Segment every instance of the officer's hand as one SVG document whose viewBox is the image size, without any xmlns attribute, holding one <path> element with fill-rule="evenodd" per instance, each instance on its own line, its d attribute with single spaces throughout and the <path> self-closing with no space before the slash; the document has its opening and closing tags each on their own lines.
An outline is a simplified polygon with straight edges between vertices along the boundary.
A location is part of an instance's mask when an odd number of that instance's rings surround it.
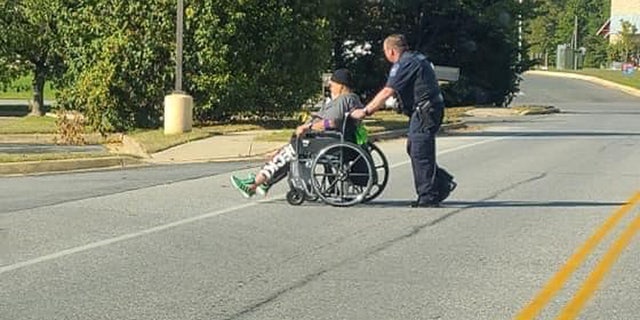
<svg viewBox="0 0 640 320">
<path fill-rule="evenodd" d="M 365 118 L 367 114 L 366 113 L 364 108 L 360 108 L 362 109 L 357 109 L 351 112 L 350 115 L 353 119 L 360 120 Z"/>
<path fill-rule="evenodd" d="M 301 136 L 308 130 L 308 125 L 301 125 L 296 128 L 296 136 L 300 137 Z"/>
</svg>

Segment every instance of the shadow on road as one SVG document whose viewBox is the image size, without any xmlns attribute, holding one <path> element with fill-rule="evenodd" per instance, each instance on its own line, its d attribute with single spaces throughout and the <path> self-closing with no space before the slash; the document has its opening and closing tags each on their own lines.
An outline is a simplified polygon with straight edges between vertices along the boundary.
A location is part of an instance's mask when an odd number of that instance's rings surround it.
<svg viewBox="0 0 640 320">
<path fill-rule="evenodd" d="M 529 132 L 515 131 L 482 131 L 478 132 L 453 132 L 448 134 L 448 136 L 457 137 L 613 137 L 620 136 L 618 137 L 633 136 L 640 136 L 640 132 L 605 132 L 591 131 L 593 132 L 585 131 L 533 131 Z"/>
<path fill-rule="evenodd" d="M 440 208 L 444 209 L 451 208 L 475 208 L 518 207 L 615 207 L 624 205 L 624 202 L 608 202 L 586 201 L 507 201 L 509 200 L 501 201 L 488 200 L 484 201 L 446 201 L 442 203 Z M 369 206 L 385 208 L 390 207 L 409 207 L 412 201 L 408 200 L 380 200 L 368 203 Z"/>
<path fill-rule="evenodd" d="M 587 115 L 608 115 L 606 116 L 615 115 L 629 115 L 640 116 L 640 111 L 635 112 L 633 111 L 565 111 L 562 113 L 566 114 Z"/>
</svg>

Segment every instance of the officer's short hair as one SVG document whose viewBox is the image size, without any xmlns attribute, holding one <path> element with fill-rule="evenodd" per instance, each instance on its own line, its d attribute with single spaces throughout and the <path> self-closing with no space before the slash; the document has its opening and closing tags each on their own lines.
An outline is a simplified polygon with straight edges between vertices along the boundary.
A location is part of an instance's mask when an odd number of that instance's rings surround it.
<svg viewBox="0 0 640 320">
<path fill-rule="evenodd" d="M 398 50 L 405 51 L 409 49 L 409 47 L 405 36 L 401 34 L 392 34 L 387 37 L 384 42 L 389 48 L 397 49 Z"/>
</svg>

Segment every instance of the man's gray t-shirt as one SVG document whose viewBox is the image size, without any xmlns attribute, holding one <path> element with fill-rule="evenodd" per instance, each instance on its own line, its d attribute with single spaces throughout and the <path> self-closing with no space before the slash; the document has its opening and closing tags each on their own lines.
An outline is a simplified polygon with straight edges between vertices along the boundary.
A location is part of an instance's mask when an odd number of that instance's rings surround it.
<svg viewBox="0 0 640 320">
<path fill-rule="evenodd" d="M 317 114 L 320 118 L 325 119 L 334 120 L 338 129 L 341 128 L 345 117 L 345 114 L 357 108 L 362 108 L 363 106 L 358 96 L 354 93 L 350 93 L 341 95 L 335 99 L 324 105 L 321 108 Z"/>
</svg>

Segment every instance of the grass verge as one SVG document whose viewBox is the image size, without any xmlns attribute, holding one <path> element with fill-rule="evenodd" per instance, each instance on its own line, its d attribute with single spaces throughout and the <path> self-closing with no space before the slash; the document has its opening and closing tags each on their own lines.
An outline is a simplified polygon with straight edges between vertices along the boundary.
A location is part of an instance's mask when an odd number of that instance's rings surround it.
<svg viewBox="0 0 640 320">
<path fill-rule="evenodd" d="M 632 75 L 624 75 L 621 70 L 616 70 L 596 69 L 586 68 L 588 69 L 574 70 L 563 70 L 551 69 L 549 71 L 570 73 L 586 75 L 597 77 L 606 80 L 638 89 L 640 89 L 640 71 L 636 70 Z"/>
<path fill-rule="evenodd" d="M 45 116 L 40 117 L 36 116 L 27 116 L 25 117 L 14 117 L 0 118 L 0 134 L 52 134 L 57 132 L 56 124 L 56 119 L 51 117 Z"/>
</svg>

